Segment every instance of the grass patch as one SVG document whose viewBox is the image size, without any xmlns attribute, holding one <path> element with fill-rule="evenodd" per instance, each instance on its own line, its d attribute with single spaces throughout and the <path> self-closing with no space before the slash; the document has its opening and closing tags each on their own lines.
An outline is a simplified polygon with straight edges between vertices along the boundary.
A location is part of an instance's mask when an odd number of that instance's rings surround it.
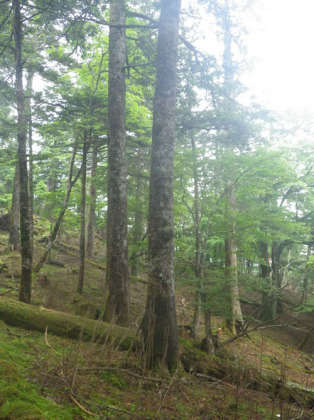
<svg viewBox="0 0 314 420">
<path fill-rule="evenodd" d="M 58 401 L 54 399 L 52 395 L 48 396 L 44 395 L 45 391 L 37 381 L 34 372 L 34 366 L 40 353 L 41 358 L 45 358 L 47 350 L 45 347 L 44 339 L 41 334 L 31 333 L 11 327 L 4 331 L 3 324 L 0 333 L 0 419 L 20 419 L 29 420 L 34 419 L 38 420 L 45 419 L 51 420 L 60 419 L 68 420 L 72 419 L 79 418 L 80 413 L 78 408 L 63 401 Z"/>
</svg>

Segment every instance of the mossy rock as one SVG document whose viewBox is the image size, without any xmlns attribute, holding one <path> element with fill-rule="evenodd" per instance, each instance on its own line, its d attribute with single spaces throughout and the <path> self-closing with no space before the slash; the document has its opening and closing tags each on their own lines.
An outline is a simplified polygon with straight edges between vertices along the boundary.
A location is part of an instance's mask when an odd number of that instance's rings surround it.
<svg viewBox="0 0 314 420">
<path fill-rule="evenodd" d="M 18 399 L 15 399 L 5 402 L 0 409 L 0 419 L 13 420 L 21 419 L 26 420 L 44 420 L 47 418 L 42 411 L 37 407 L 30 403 L 22 401 Z"/>
</svg>

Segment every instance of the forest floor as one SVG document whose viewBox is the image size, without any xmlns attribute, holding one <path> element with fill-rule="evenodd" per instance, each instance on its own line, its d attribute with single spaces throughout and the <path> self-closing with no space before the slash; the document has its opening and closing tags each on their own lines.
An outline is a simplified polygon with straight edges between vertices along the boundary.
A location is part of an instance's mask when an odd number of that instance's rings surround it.
<svg viewBox="0 0 314 420">
<path fill-rule="evenodd" d="M 237 381 L 217 379 L 191 371 L 187 373 L 181 365 L 173 375 L 146 371 L 139 352 L 119 350 L 114 344 L 87 343 L 80 340 L 73 340 L 12 327 L 0 320 L 0 419 L 188 419 L 222 419 L 314 419 L 314 406 L 301 406 L 297 401 L 287 401 L 281 393 L 256 391 L 248 386 L 245 376 L 241 379 L 242 366 L 251 366 L 260 371 L 270 373 L 281 380 L 282 384 L 294 383 L 314 391 L 314 334 L 310 336 L 302 352 L 298 349 L 306 334 L 313 327 L 314 313 L 297 313 L 292 305 L 273 325 L 265 324 L 256 329 L 258 323 L 252 322 L 248 335 L 223 345 L 224 351 L 237 367 Z M 52 264 L 46 264 L 38 274 L 34 274 L 32 303 L 48 309 L 68 312 L 95 319 L 103 310 L 105 291 L 105 251 L 101 240 L 97 241 L 96 255 L 94 261 L 87 261 L 83 294 L 76 294 L 78 271 L 78 237 L 64 237 L 51 254 Z M 0 232 L 0 266 L 4 267 L 0 273 L 0 296 L 17 300 L 20 274 L 20 253 L 10 251 L 7 245 L 7 232 Z M 131 325 L 138 328 L 144 310 L 146 291 L 146 283 L 144 278 L 131 280 Z M 177 302 L 178 322 L 181 327 L 190 324 L 193 311 L 191 290 L 185 285 L 181 284 L 179 279 L 177 287 Z M 223 320 L 219 317 L 213 317 L 214 329 L 220 332 L 220 340 L 223 344 L 232 337 L 223 327 Z M 44 244 L 35 239 L 35 262 L 43 252 Z M 180 328 L 180 343 L 191 340 L 184 328 Z M 245 303 L 241 306 L 248 318 L 252 314 L 252 305 Z M 286 299 L 296 303 L 297 298 L 292 292 L 286 294 Z M 200 325 L 200 340 L 204 326 Z"/>
</svg>

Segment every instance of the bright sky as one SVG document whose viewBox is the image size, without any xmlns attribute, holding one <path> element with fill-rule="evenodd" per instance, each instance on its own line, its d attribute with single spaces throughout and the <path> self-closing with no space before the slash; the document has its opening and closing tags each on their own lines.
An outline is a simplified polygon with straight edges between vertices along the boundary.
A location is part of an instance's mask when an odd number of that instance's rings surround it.
<svg viewBox="0 0 314 420">
<path fill-rule="evenodd" d="M 250 90 L 266 105 L 280 111 L 290 108 L 300 111 L 314 111 L 314 50 L 313 46 L 314 36 L 314 0 L 261 0 L 262 8 L 258 11 L 260 29 L 249 36 L 249 54 L 255 58 L 254 70 L 246 82 L 250 85 Z"/>
<path fill-rule="evenodd" d="M 242 24 L 248 29 L 248 34 L 244 36 L 244 42 L 248 48 L 248 58 L 253 60 L 252 72 L 243 78 L 244 84 L 249 87 L 251 94 L 255 96 L 256 101 L 267 107 L 280 112 L 288 109 L 300 113 L 314 111 L 314 0 L 255 0 L 251 6 L 254 11 L 255 18 L 249 13 L 249 17 L 241 15 Z M 215 54 L 216 37 L 206 15 L 203 20 L 199 15 L 200 21 L 194 20 L 193 24 L 204 34 L 204 41 L 199 43 L 201 49 L 207 50 L 210 54 Z M 197 0 L 182 0 L 183 8 L 197 4 Z M 242 0 L 229 0 L 237 5 L 241 4 Z M 205 6 L 206 1 L 202 1 Z"/>
</svg>

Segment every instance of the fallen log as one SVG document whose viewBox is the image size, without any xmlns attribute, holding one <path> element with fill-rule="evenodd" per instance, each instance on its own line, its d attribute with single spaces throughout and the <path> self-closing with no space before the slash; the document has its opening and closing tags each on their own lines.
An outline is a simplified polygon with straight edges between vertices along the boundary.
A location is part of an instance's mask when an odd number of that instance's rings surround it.
<svg viewBox="0 0 314 420">
<path fill-rule="evenodd" d="M 182 364 L 186 372 L 214 381 L 222 381 L 267 393 L 270 397 L 291 402 L 310 409 L 314 408 L 314 389 L 305 387 L 294 382 L 289 382 L 278 376 L 238 361 L 231 360 L 228 355 L 223 353 L 219 356 L 211 356 L 200 350 L 190 341 L 182 339 L 180 343 L 180 356 Z M 112 343 L 122 349 L 129 349 L 135 345 L 136 335 L 136 330 L 109 324 L 101 321 L 97 321 L 67 313 L 52 310 L 27 304 L 10 299 L 0 297 L 0 317 L 6 324 L 27 329 L 39 331 L 45 333 L 48 326 L 48 332 L 59 336 L 86 341 L 102 343 Z"/>
<path fill-rule="evenodd" d="M 62 261 L 50 258 L 48 262 L 48 264 L 62 267 L 65 267 L 65 263 L 62 262 Z"/>
<path fill-rule="evenodd" d="M 89 264 L 96 267 L 101 270 L 106 271 L 106 266 L 105 266 L 101 264 L 96 262 L 89 259 L 84 260 Z M 66 251 L 67 255 L 74 256 L 72 257 L 77 257 L 77 253 L 75 253 L 71 251 Z M 59 248 L 54 248 L 57 249 Z M 60 252 L 60 249 L 59 250 Z"/>
<path fill-rule="evenodd" d="M 271 398 L 276 398 L 280 400 L 294 403 L 302 407 L 314 409 L 314 388 L 303 386 L 295 382 L 285 380 L 280 374 L 276 375 L 249 365 L 244 362 L 230 360 L 227 354 L 223 354 L 219 357 L 209 355 L 197 348 L 190 342 L 186 340 L 181 340 L 181 353 L 180 358 L 185 371 L 195 375 L 200 376 L 211 381 L 226 382 L 250 389 L 266 393 Z"/>
<path fill-rule="evenodd" d="M 44 333 L 47 327 L 49 332 L 56 335 L 73 339 L 81 339 L 84 341 L 90 341 L 102 343 L 107 342 L 114 343 L 123 349 L 128 349 L 133 345 L 136 333 L 135 329 L 121 327 L 103 322 L 70 314 L 23 303 L 15 300 L 0 297 L 0 319 L 9 325 L 31 330 L 35 330 Z"/>
</svg>

